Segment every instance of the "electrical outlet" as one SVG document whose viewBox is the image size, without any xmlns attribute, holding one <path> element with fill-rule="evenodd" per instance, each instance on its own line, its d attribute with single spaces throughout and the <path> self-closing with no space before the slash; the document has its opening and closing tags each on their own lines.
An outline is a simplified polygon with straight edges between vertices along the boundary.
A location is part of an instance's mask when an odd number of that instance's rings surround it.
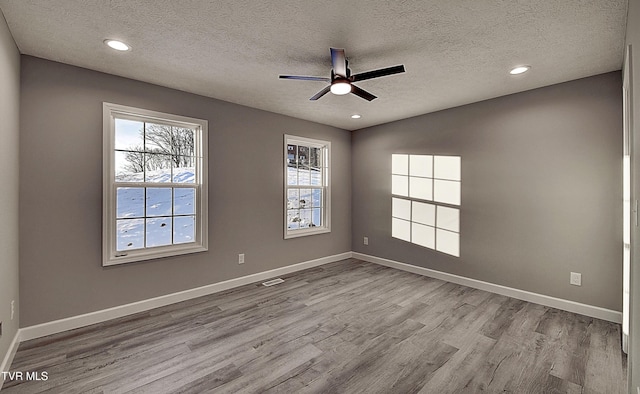
<svg viewBox="0 0 640 394">
<path fill-rule="evenodd" d="M 579 273 L 571 272 L 570 277 L 570 284 L 573 285 L 577 286 L 581 286 L 581 273 Z"/>
<path fill-rule="evenodd" d="M 364 245 L 369 245 L 369 241 L 368 237 L 364 237 L 364 241 L 363 239 Z"/>
<path fill-rule="evenodd" d="M 11 320 L 15 319 L 14 318 L 15 310 L 15 300 L 12 300 L 11 303 Z"/>
<path fill-rule="evenodd" d="M 239 254 L 238 257 L 238 264 L 244 264 L 245 260 L 245 255 L 243 254 Z"/>
</svg>

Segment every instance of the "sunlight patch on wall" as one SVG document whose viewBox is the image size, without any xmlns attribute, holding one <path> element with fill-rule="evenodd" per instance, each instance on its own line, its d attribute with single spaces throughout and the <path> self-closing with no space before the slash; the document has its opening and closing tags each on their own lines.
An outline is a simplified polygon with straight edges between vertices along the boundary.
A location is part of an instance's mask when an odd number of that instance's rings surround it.
<svg viewBox="0 0 640 394">
<path fill-rule="evenodd" d="M 392 237 L 458 257 L 460 253 L 459 241 L 460 225 L 460 212 L 459 207 L 461 200 L 461 156 L 447 156 L 392 154 Z"/>
</svg>

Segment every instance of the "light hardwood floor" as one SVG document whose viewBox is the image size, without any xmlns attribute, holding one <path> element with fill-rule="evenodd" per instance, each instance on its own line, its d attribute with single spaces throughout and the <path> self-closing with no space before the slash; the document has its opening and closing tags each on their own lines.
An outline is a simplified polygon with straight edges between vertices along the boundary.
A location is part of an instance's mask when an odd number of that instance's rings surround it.
<svg viewBox="0 0 640 394">
<path fill-rule="evenodd" d="M 587 393 L 621 393 L 625 392 L 626 358 L 621 351 L 619 325 L 385 267 L 351 259 L 287 275 L 284 283 L 271 287 L 254 284 L 84 328 L 21 343 L 10 370 L 48 372 L 47 381 L 6 381 L 2 393 L 329 393 Z"/>
</svg>

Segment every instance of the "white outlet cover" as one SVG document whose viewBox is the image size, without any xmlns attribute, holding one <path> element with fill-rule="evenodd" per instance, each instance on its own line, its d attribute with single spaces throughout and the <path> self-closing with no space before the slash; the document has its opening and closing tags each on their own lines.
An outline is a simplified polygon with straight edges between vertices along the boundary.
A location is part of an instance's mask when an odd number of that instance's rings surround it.
<svg viewBox="0 0 640 394">
<path fill-rule="evenodd" d="M 581 273 L 579 273 L 571 272 L 570 279 L 570 284 L 572 285 L 581 286 Z"/>
</svg>

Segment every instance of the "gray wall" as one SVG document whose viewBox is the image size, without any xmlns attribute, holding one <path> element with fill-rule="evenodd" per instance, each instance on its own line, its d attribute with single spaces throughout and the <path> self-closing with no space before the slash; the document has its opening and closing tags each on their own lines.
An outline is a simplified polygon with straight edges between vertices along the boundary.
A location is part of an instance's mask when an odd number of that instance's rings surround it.
<svg viewBox="0 0 640 394">
<path fill-rule="evenodd" d="M 339 129 L 127 79 L 23 55 L 22 61 L 21 133 L 20 282 L 23 327 L 133 302 L 317 258 L 350 251 L 351 226 L 350 219 L 351 188 L 350 133 Z M 102 101 L 209 120 L 209 252 L 103 268 L 101 263 L 102 155 Z M 332 232 L 327 234 L 283 240 L 283 137 L 284 133 L 332 141 Z M 237 265 L 238 253 L 246 253 L 246 264 Z"/>
<path fill-rule="evenodd" d="M 638 110 L 640 103 L 640 0 L 630 0 L 628 6 L 628 15 L 626 37 L 626 45 L 632 46 L 632 55 L 631 59 L 632 67 L 630 71 L 632 100 L 631 123 L 632 128 L 631 132 L 632 144 L 631 154 L 632 192 L 631 201 L 640 199 L 640 110 Z M 636 393 L 640 384 L 640 248 L 640 233 L 637 226 L 632 225 L 630 282 L 630 326 L 628 368 L 629 393 Z"/>
<path fill-rule="evenodd" d="M 490 100 L 357 131 L 352 136 L 353 199 L 352 206 L 353 239 L 351 247 L 354 251 L 502 285 L 620 311 L 622 292 L 622 122 L 621 73 L 614 72 Z M 461 257 L 457 258 L 396 239 L 391 237 L 391 153 L 458 155 L 462 157 L 461 236 Z M 570 271 L 582 273 L 582 288 L 569 285 Z M 363 246 L 363 236 L 369 236 L 369 246 Z"/>
<path fill-rule="evenodd" d="M 3 332 L 0 338 L 0 362 L 1 364 L 18 329 L 19 316 L 18 293 L 18 253 L 19 249 L 18 232 L 18 179 L 19 169 L 18 162 L 19 138 L 20 56 L 1 12 L 0 14 L 0 119 L 2 123 L 0 129 L 0 182 L 2 186 L 0 194 L 0 250 L 2 254 L 0 258 L 0 319 L 3 323 Z M 16 300 L 16 314 L 11 322 L 10 304 L 12 300 Z"/>
</svg>

